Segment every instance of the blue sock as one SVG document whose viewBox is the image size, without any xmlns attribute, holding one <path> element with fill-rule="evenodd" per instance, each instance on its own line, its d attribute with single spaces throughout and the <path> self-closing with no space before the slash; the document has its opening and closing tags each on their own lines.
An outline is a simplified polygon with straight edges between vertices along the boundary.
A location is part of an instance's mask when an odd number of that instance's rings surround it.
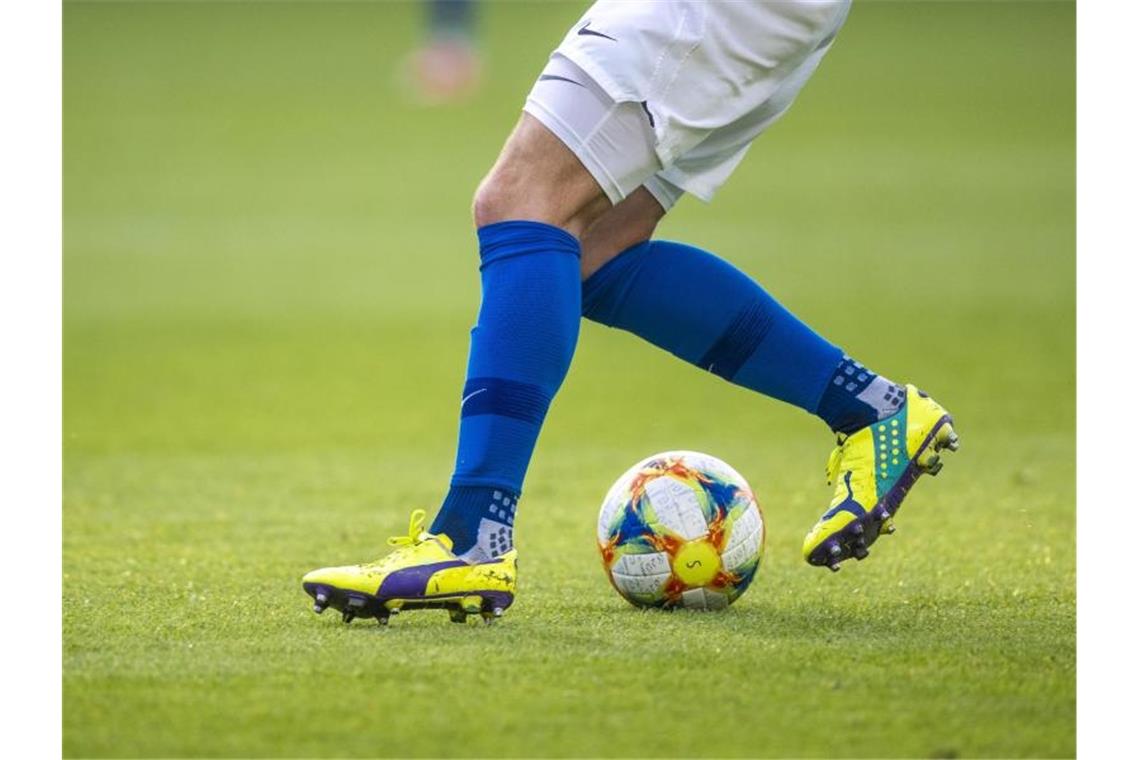
<svg viewBox="0 0 1140 760">
<path fill-rule="evenodd" d="M 589 319 L 633 333 L 729 381 L 792 404 L 814 414 L 825 414 L 826 422 L 858 416 L 850 411 L 864 405 L 850 393 L 821 410 L 821 399 L 829 389 L 844 353 L 822 338 L 772 298 L 757 283 L 729 263 L 701 249 L 669 241 L 649 241 L 631 247 L 606 264 L 583 283 L 583 314 Z"/>
<path fill-rule="evenodd" d="M 884 378 L 845 355 L 836 368 L 819 405 L 818 414 L 836 432 L 850 434 L 898 411 L 906 398 L 906 389 Z"/>
<path fill-rule="evenodd" d="M 567 372 L 577 340 L 581 312 L 580 245 L 576 237 L 556 227 L 532 221 L 504 221 L 479 228 L 483 300 L 471 338 L 467 378 L 462 394 L 458 451 L 450 490 L 430 531 L 449 535 L 457 554 L 479 562 L 512 548 L 514 510 L 545 414 Z"/>
<path fill-rule="evenodd" d="M 495 487 L 451 485 L 430 532 L 447 534 L 454 542 L 453 551 L 474 561 L 484 561 L 509 551 L 513 546 L 513 526 L 518 497 L 518 492 Z"/>
</svg>

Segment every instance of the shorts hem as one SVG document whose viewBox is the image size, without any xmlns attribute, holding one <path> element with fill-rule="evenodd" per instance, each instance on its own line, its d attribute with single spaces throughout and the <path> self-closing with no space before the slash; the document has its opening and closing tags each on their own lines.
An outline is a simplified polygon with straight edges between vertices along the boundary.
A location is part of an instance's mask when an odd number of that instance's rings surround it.
<svg viewBox="0 0 1140 760">
<path fill-rule="evenodd" d="M 658 173 L 646 180 L 643 186 L 650 193 L 666 213 L 671 210 L 685 193 L 685 190 L 671 181 L 666 179 Z M 677 192 L 673 192 L 674 187 Z"/>
<path fill-rule="evenodd" d="M 578 159 L 599 185 L 605 195 L 615 205 L 626 197 L 628 193 L 623 192 L 618 182 L 606 169 L 604 165 L 579 135 L 556 114 L 534 98 L 528 97 L 522 110 L 537 119 L 559 139 Z"/>
</svg>

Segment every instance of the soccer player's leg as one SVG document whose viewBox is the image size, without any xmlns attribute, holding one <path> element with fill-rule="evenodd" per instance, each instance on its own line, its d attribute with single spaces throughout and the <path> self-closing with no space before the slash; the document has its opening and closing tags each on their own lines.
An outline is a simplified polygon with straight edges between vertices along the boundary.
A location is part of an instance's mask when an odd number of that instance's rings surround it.
<svg viewBox="0 0 1140 760">
<path fill-rule="evenodd" d="M 478 0 L 428 0 L 422 4 L 426 14 L 426 33 L 421 45 L 405 61 L 405 76 L 414 96 L 421 102 L 431 105 L 461 102 L 475 93 L 479 89 L 482 65 L 477 32 Z"/>
<path fill-rule="evenodd" d="M 937 474 L 942 465 L 939 451 L 958 448 L 950 414 L 915 387 L 897 385 L 844 355 L 841 350 L 817 334 L 737 267 L 698 247 L 647 238 L 664 210 L 654 200 L 669 195 L 642 190 L 601 218 L 583 237 L 583 315 L 592 321 L 627 330 L 693 364 L 734 383 L 797 406 L 823 419 L 839 438 L 828 465 L 829 482 L 837 487 L 830 505 L 804 541 L 803 554 L 808 563 L 837 569 L 840 561 L 852 557 L 863 560 L 879 534 L 894 532 L 893 517 L 920 474 Z M 618 253 L 612 241 L 629 242 L 631 236 L 639 240 Z"/>
<path fill-rule="evenodd" d="M 750 277 L 730 263 L 696 247 L 668 241 L 642 240 L 612 257 L 602 235 L 622 212 L 633 213 L 633 206 L 616 208 L 589 230 L 583 240 L 583 315 L 592 321 L 629 331 L 724 379 L 794 405 L 823 419 L 838 436 L 838 445 L 830 457 L 827 476 L 836 489 L 831 504 L 804 541 L 803 553 L 809 563 L 837 569 L 839 562 L 850 557 L 863 559 L 880 533 L 893 533 L 893 517 L 920 474 L 937 474 L 942 465 L 939 451 L 958 448 L 951 416 L 932 399 L 912 386 L 899 386 L 855 362 L 797 318 Z M 651 210 L 643 211 L 639 221 L 618 225 L 627 229 L 649 228 L 656 221 Z"/>
<path fill-rule="evenodd" d="M 667 241 L 637 240 L 619 252 L 604 242 L 602 231 L 622 228 L 613 220 L 638 210 L 629 205 L 617 207 L 585 234 L 583 256 L 583 314 L 589 319 L 630 331 L 727 380 L 797 406 L 823 419 L 840 439 L 828 468 L 836 488 L 834 499 L 805 540 L 803 550 L 806 561 L 835 568 L 848 557 L 864 558 L 880 533 L 894 530 L 891 519 L 920 473 L 936 473 L 941 465 L 938 451 L 958 446 L 948 413 L 914 388 L 898 386 L 846 357 L 843 351 L 817 334 L 738 268 L 700 248 Z M 763 99 L 718 124 L 710 113 L 712 129 L 645 182 L 645 190 L 666 210 L 685 191 L 707 201 L 738 165 L 752 141 L 786 112 L 829 50 L 846 16 L 847 4 L 804 3 L 736 9 L 752 13 L 803 16 L 795 29 L 812 30 L 790 46 L 766 37 L 770 19 L 755 29 L 754 43 L 775 58 L 800 61 L 792 67 L 756 68 L 756 76 L 733 81 L 741 92 L 763 93 Z M 670 101 L 668 94 L 646 105 L 659 115 L 687 109 L 687 100 Z M 680 77 L 692 82 L 721 75 L 694 64 L 682 69 Z M 728 33 L 723 25 L 705 35 L 705 46 Z M 642 228 L 655 221 L 651 207 L 641 210 Z M 670 92 L 679 97 L 686 89 L 674 87 Z"/>
<path fill-rule="evenodd" d="M 345 618 L 376 617 L 383 622 L 399 610 L 444 607 L 457 622 L 476 612 L 491 620 L 514 602 L 517 562 L 513 542 L 514 516 L 524 477 L 547 410 L 570 366 L 581 316 L 580 235 L 621 196 L 622 190 L 601 186 L 559 136 L 527 112 L 476 194 L 474 212 L 479 242 L 483 299 L 471 338 L 467 379 L 461 394 L 458 452 L 449 490 L 429 530 L 423 528 L 424 511 L 415 512 L 407 535 L 389 540 L 395 551 L 375 563 L 320 569 L 306 575 L 302 583 L 319 613 L 329 606 L 341 611 Z M 591 102 L 567 104 L 566 115 L 587 113 Z M 614 116 L 610 108 L 599 108 L 597 118 Z"/>
</svg>

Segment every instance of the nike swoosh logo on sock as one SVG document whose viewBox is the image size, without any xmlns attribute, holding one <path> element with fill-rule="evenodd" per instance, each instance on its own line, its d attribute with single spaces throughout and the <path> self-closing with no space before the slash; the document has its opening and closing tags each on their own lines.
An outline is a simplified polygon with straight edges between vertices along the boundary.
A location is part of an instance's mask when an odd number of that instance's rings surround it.
<svg viewBox="0 0 1140 760">
<path fill-rule="evenodd" d="M 468 400 L 477 395 L 486 391 L 488 388 L 482 388 L 477 390 L 462 398 L 461 403 L 461 408 L 465 405 Z"/>
<path fill-rule="evenodd" d="M 616 38 L 610 36 L 594 30 L 589 29 L 590 20 L 588 21 L 578 30 L 577 34 L 585 36 L 598 36 L 616 42 Z"/>
</svg>

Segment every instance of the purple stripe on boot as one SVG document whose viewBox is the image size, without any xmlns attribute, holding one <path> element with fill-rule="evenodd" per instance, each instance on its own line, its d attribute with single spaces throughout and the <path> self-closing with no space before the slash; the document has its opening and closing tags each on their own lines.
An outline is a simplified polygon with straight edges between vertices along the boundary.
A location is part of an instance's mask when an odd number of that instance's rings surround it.
<svg viewBox="0 0 1140 760">
<path fill-rule="evenodd" d="M 456 559 L 401 569 L 386 577 L 377 592 L 377 596 L 389 598 L 393 597 L 412 598 L 423 596 L 426 591 L 426 585 L 431 576 L 438 571 L 453 567 L 465 566 L 469 563 L 462 560 Z"/>
</svg>

